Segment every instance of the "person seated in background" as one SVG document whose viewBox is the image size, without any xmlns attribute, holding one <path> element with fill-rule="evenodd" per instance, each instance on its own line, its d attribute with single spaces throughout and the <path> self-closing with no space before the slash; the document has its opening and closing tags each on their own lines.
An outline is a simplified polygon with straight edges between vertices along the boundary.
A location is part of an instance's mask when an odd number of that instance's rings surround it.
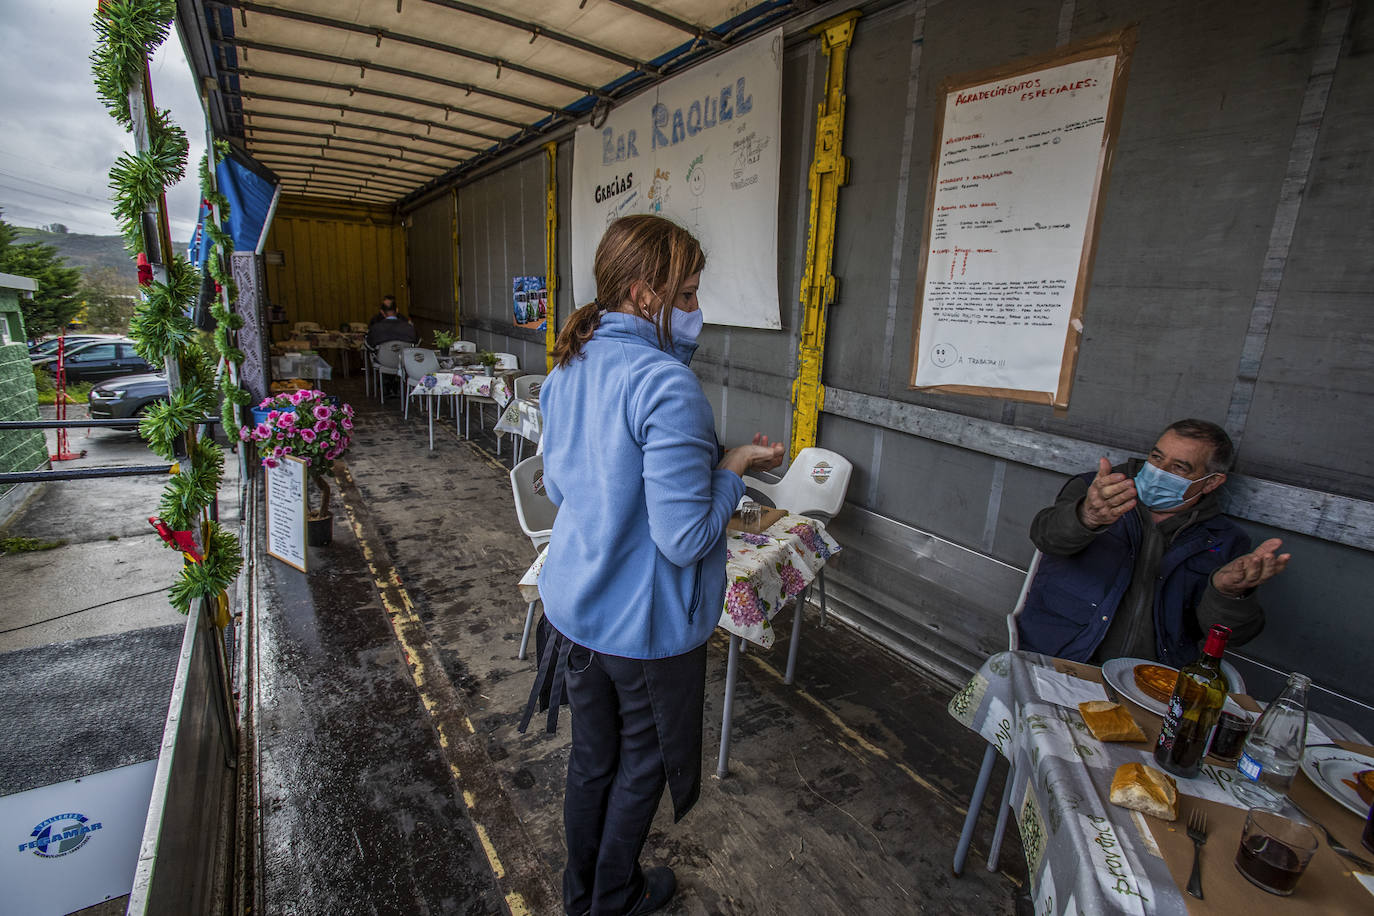
<svg viewBox="0 0 1374 916">
<path fill-rule="evenodd" d="M 1217 491 L 1225 481 L 1235 456 L 1233 444 L 1223 428 L 1204 420 L 1186 419 L 1169 425 L 1144 460 L 1134 459 L 1114 468 L 1104 457 L 1096 470 L 1069 479 L 1053 505 L 1040 511 L 1032 521 L 1030 537 L 1043 556 L 1018 622 L 1019 648 L 1076 661 L 1097 663 L 1119 657 L 1144 658 L 1179 667 L 1198 658 L 1202 638 L 1214 623 L 1232 628 L 1231 645 L 1241 645 L 1260 634 L 1265 621 L 1255 588 L 1285 569 L 1291 554 L 1277 554 L 1282 541 L 1271 538 L 1252 551 L 1249 536 L 1223 514 Z"/>
<path fill-rule="evenodd" d="M 414 345 L 418 338 L 415 330 L 411 323 L 398 315 L 395 300 L 388 295 L 381 302 L 381 318 L 370 326 L 366 336 L 366 341 L 369 346 L 375 349 L 383 343 L 399 340 Z"/>
<path fill-rule="evenodd" d="M 386 317 L 388 304 L 392 312 L 397 312 L 394 296 L 388 294 L 382 298 L 377 311 L 370 319 L 368 323 L 369 329 L 374 325 Z"/>
</svg>

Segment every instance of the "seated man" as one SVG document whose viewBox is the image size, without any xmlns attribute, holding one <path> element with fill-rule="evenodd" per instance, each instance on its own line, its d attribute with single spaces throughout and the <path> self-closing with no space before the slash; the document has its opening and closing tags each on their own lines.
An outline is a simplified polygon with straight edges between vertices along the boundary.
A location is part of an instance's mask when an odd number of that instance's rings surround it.
<svg viewBox="0 0 1374 916">
<path fill-rule="evenodd" d="M 382 298 L 377 312 L 373 314 L 369 320 L 368 325 L 369 329 L 374 325 L 385 318 L 388 310 L 389 305 L 392 312 L 396 312 L 394 296 L 388 294 Z"/>
<path fill-rule="evenodd" d="M 1282 541 L 1271 538 L 1250 552 L 1250 538 L 1223 514 L 1216 490 L 1224 483 L 1235 453 L 1227 432 L 1213 423 L 1191 419 L 1178 421 L 1165 430 L 1144 462 L 1136 458 L 1114 469 L 1104 457 L 1097 470 L 1069 479 L 1053 505 L 1038 512 L 1031 526 L 1031 539 L 1044 555 L 1018 622 L 1020 648 L 1078 661 L 1099 663 L 1117 657 L 1141 657 L 1179 667 L 1198 658 L 1201 640 L 1213 623 L 1232 628 L 1231 645 L 1243 644 L 1259 634 L 1265 622 L 1254 588 L 1283 570 L 1291 555 L 1276 553 Z"/>
<path fill-rule="evenodd" d="M 414 328 L 407 320 L 398 316 L 394 299 L 389 296 L 383 299 L 381 307 L 381 318 L 370 326 L 366 336 L 367 345 L 374 349 L 386 342 L 399 340 L 411 345 L 415 344 L 418 338 Z"/>
</svg>

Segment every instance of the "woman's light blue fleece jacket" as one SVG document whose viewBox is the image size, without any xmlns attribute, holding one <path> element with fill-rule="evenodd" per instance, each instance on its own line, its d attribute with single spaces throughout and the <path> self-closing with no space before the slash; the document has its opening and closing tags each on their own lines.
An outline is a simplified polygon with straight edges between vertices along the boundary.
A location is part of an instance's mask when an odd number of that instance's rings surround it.
<svg viewBox="0 0 1374 916">
<path fill-rule="evenodd" d="M 686 364 L 696 346 L 659 349 L 656 329 L 649 321 L 626 313 L 608 312 L 578 358 L 552 372 L 541 389 L 545 487 L 559 509 L 538 586 L 549 621 L 568 638 L 597 652 L 638 659 L 665 658 L 692 650 L 707 641 L 720 616 L 724 594 L 726 525 L 746 486 L 737 474 L 716 468 L 718 454 L 711 409 L 698 380 Z"/>
</svg>

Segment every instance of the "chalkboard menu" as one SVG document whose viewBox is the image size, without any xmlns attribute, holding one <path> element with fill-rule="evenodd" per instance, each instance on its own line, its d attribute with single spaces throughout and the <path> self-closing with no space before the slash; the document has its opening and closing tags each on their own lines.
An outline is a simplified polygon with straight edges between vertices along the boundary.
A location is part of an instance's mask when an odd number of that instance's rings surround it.
<svg viewBox="0 0 1374 916">
<path fill-rule="evenodd" d="M 267 518 L 266 516 L 267 553 L 303 572 L 307 571 L 306 537 L 307 505 L 306 495 L 307 487 L 306 464 L 298 459 L 284 455 L 278 467 L 266 469 Z"/>
</svg>

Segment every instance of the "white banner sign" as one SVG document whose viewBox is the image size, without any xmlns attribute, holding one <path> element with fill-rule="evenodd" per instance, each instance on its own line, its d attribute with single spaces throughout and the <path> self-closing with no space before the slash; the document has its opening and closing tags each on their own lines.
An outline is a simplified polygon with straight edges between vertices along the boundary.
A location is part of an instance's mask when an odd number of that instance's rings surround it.
<svg viewBox="0 0 1374 916">
<path fill-rule="evenodd" d="M 1099 186 L 1103 175 L 1116 54 L 1074 61 L 951 91 L 945 96 L 928 224 L 913 387 L 988 388 L 1024 394 L 1022 399 L 1056 403 L 1068 396 L 1062 374 L 1066 356 L 1077 351 L 1065 345 L 1081 299 Z"/>
<path fill-rule="evenodd" d="M 0 798 L 0 833 L 5 841 L 0 850 L 0 911 L 31 916 L 61 916 L 131 892 L 157 764 L 156 759 Z"/>
<path fill-rule="evenodd" d="M 782 29 L 778 29 L 669 80 L 614 109 L 601 127 L 580 126 L 575 134 L 572 189 L 572 262 L 575 302 L 582 306 L 596 297 L 593 256 L 606 226 L 622 215 L 653 212 L 671 219 L 690 230 L 700 241 L 708 259 L 698 297 L 707 323 L 776 329 L 781 327 L 777 291 L 777 233 L 781 116 Z"/>
</svg>

